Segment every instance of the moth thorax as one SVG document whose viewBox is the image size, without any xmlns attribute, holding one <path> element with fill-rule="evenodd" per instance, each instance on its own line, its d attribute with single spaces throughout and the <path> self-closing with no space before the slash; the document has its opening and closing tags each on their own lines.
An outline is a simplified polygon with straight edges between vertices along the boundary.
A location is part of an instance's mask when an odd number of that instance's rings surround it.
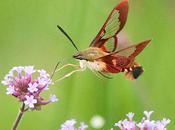
<svg viewBox="0 0 175 130">
<path fill-rule="evenodd" d="M 78 61 L 80 62 L 80 67 L 83 69 L 89 68 L 89 69 L 97 71 L 102 71 L 103 67 L 102 64 L 99 63 L 101 62 L 93 61 L 94 62 L 83 60 Z"/>
<path fill-rule="evenodd" d="M 105 55 L 107 54 L 98 48 L 94 47 L 89 47 L 91 48 L 86 49 L 83 53 L 87 60 L 92 61 L 96 59 Z"/>
</svg>

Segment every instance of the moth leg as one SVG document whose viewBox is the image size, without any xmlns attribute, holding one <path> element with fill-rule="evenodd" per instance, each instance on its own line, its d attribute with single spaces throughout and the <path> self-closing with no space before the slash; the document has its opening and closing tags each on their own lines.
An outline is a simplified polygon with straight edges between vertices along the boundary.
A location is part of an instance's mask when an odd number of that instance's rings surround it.
<svg viewBox="0 0 175 130">
<path fill-rule="evenodd" d="M 55 71 L 56 72 L 57 72 L 63 69 L 64 68 L 68 67 L 71 66 L 69 67 L 79 68 L 79 65 L 71 64 L 67 64 L 65 65 L 64 65 Z"/>
<path fill-rule="evenodd" d="M 79 68 L 79 65 L 69 64 L 64 65 L 58 69 L 57 69 L 59 65 L 61 62 L 58 62 L 55 67 L 52 73 L 51 78 L 52 79 L 55 73 L 63 69 L 64 68 L 69 67 L 67 66 L 71 66 L 75 68 Z"/>
<path fill-rule="evenodd" d="M 105 78 L 110 79 L 111 79 L 113 78 L 109 76 L 104 74 L 105 73 L 101 73 L 103 72 L 98 71 L 99 74 Z"/>
<path fill-rule="evenodd" d="M 97 72 L 91 69 L 90 69 L 94 75 L 101 79 L 101 78 L 97 73 Z"/>
<path fill-rule="evenodd" d="M 65 75 L 59 79 L 54 82 L 57 83 L 66 78 L 71 76 L 73 74 L 80 71 L 84 71 L 86 69 L 79 68 L 77 69 L 72 71 Z"/>
</svg>

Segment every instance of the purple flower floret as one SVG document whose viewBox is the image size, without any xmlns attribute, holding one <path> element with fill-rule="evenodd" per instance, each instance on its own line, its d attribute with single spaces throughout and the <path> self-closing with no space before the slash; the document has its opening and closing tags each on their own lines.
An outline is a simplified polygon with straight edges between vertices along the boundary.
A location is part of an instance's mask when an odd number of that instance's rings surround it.
<svg viewBox="0 0 175 130">
<path fill-rule="evenodd" d="M 23 66 L 25 67 L 20 66 L 18 67 L 13 67 L 9 72 L 4 78 L 4 79 L 1 83 L 6 86 L 7 86 L 7 90 L 6 94 L 8 95 L 12 95 L 17 98 L 19 99 L 19 101 L 24 103 L 27 108 L 32 109 L 40 109 L 42 105 L 45 105 L 51 102 L 59 101 L 55 95 L 51 95 L 49 99 L 48 100 L 44 100 L 40 95 L 41 92 L 45 90 L 48 90 L 48 86 L 53 84 L 52 80 L 50 79 L 50 75 L 44 70 L 37 70 L 33 67 L 35 66 Z"/>
<path fill-rule="evenodd" d="M 80 127 L 78 128 L 75 127 L 76 121 L 73 119 L 69 120 L 68 120 L 61 125 L 61 129 L 58 130 L 85 130 L 85 129 L 89 127 L 84 123 L 82 123 L 84 122 L 80 123 Z"/>
<path fill-rule="evenodd" d="M 58 100 L 56 96 L 57 95 L 50 95 L 49 101 L 51 102 L 55 102 L 58 101 Z"/>
<path fill-rule="evenodd" d="M 136 123 L 134 120 L 133 122 L 134 113 L 128 113 L 127 116 L 129 119 L 128 121 L 128 119 L 122 120 L 117 123 L 115 123 L 115 127 L 116 126 L 120 128 L 120 130 L 166 130 L 166 126 L 170 123 L 170 120 L 169 119 L 165 119 L 165 118 L 162 120 L 155 121 L 150 119 L 151 115 L 152 115 L 153 111 L 147 112 L 149 111 L 144 111 L 144 114 L 146 117 L 147 118 L 143 117 L 141 121 L 142 122 Z"/>
<path fill-rule="evenodd" d="M 26 99 L 24 102 L 26 106 L 28 106 L 30 108 L 34 108 L 34 104 L 38 103 L 37 102 L 37 100 L 33 98 L 35 97 L 33 95 L 29 96 L 26 95 L 25 97 Z"/>
<path fill-rule="evenodd" d="M 170 123 L 170 120 L 168 119 L 159 120 L 155 121 L 156 120 L 151 120 L 151 118 L 150 118 L 153 113 L 153 111 L 144 111 L 145 118 L 144 116 L 140 122 L 138 122 L 138 123 L 133 120 L 134 114 L 135 113 L 130 112 L 127 114 L 125 115 L 129 118 L 127 119 L 121 120 L 114 124 L 116 125 L 113 125 L 117 127 L 121 130 L 167 130 L 166 126 Z M 75 125 L 76 127 L 76 122 L 73 118 L 72 120 L 68 120 L 66 121 L 62 124 L 60 129 L 57 130 L 84 130 L 89 127 L 86 124 L 82 123 L 81 122 L 80 127 L 76 128 Z M 111 130 L 115 130 L 117 129 L 111 128 L 109 129 Z"/>
</svg>

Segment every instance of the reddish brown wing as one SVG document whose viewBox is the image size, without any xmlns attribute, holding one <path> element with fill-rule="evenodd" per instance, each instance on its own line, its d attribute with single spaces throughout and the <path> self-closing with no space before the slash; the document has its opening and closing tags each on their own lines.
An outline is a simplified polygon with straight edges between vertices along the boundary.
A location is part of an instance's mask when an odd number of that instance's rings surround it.
<svg viewBox="0 0 175 130">
<path fill-rule="evenodd" d="M 99 61 L 105 63 L 105 67 L 103 68 L 103 72 L 112 73 L 118 73 L 122 71 L 123 69 L 124 68 L 131 62 L 130 59 L 127 58 L 123 56 L 118 56 L 108 55 L 97 59 L 97 61 Z"/>
<path fill-rule="evenodd" d="M 97 59 L 95 60 L 100 61 L 101 61 L 105 63 L 106 65 L 106 67 L 104 71 L 106 72 L 117 73 L 123 71 L 127 66 L 128 68 L 128 65 L 132 63 L 137 55 L 146 47 L 151 40 L 147 40 L 145 41 L 135 45 L 133 45 L 123 49 L 116 52 L 110 53 L 110 54 Z"/>
<path fill-rule="evenodd" d="M 107 52 L 111 52 L 115 51 L 115 50 L 117 46 L 117 38 L 116 34 L 117 34 L 121 31 L 125 24 L 127 19 L 128 9 L 128 0 L 121 0 L 121 2 L 113 9 L 103 26 L 99 32 L 90 45 L 92 47 L 98 47 L 102 49 L 102 50 Z"/>
<path fill-rule="evenodd" d="M 130 59 L 134 59 L 139 53 L 141 53 L 144 48 L 149 44 L 151 40 L 147 40 L 145 41 L 144 41 L 138 44 L 134 45 L 128 47 L 115 52 L 110 54 L 111 55 L 116 56 L 114 55 L 119 55 L 124 56 Z"/>
</svg>

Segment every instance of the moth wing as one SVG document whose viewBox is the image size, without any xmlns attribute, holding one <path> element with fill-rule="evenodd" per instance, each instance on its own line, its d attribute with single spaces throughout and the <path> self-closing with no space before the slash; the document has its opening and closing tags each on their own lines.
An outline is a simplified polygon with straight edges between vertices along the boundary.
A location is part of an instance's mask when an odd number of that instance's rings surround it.
<svg viewBox="0 0 175 130">
<path fill-rule="evenodd" d="M 144 41 L 138 44 L 130 46 L 115 52 L 110 54 L 111 55 L 113 56 L 118 55 L 126 57 L 130 59 L 134 59 L 137 55 L 141 53 L 145 47 L 149 44 L 151 40 L 147 40 L 145 41 Z"/>
<path fill-rule="evenodd" d="M 115 52 L 121 50 L 125 48 L 127 48 L 127 47 L 132 45 L 132 42 L 128 36 L 127 33 L 123 32 L 120 32 L 117 36 L 117 41 L 118 41 L 116 50 L 115 51 Z"/>
<path fill-rule="evenodd" d="M 130 62 L 129 58 L 122 56 L 115 56 L 111 55 L 108 55 L 101 57 L 95 60 L 98 61 L 105 63 L 105 68 L 104 66 L 103 72 L 118 73 L 124 70 L 122 69 L 125 68 Z"/>
<path fill-rule="evenodd" d="M 100 48 L 105 51 L 108 52 L 114 52 L 117 46 L 117 37 L 116 35 L 121 31 L 125 24 L 127 19 L 128 10 L 129 6 L 128 4 L 128 0 L 122 0 L 112 11 L 108 17 L 106 21 L 97 35 L 91 43 L 90 46 L 92 47 L 96 47 Z M 109 49 L 105 46 L 111 46 L 112 48 L 113 49 Z M 111 42 L 112 41 L 114 42 Z"/>
<path fill-rule="evenodd" d="M 107 72 L 116 73 L 123 71 L 123 69 L 127 67 L 133 60 L 134 62 L 135 57 L 148 45 L 151 40 L 148 40 L 144 41 L 138 44 L 130 46 L 121 50 L 111 53 L 108 55 L 101 57 L 95 60 L 100 61 L 101 61 L 105 63 L 106 64 L 106 68 L 104 69 L 107 69 L 103 71 Z"/>
</svg>

